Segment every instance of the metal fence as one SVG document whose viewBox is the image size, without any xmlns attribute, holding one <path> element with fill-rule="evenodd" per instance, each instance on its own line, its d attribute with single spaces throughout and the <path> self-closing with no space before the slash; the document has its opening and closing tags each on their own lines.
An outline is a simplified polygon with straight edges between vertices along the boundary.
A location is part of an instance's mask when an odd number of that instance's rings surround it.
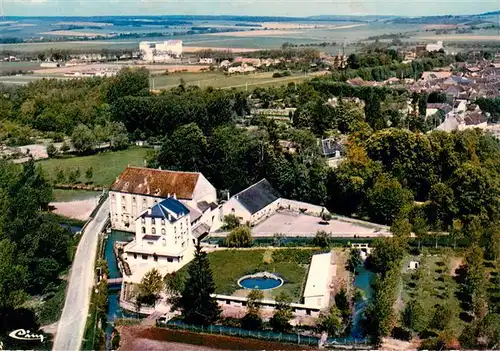
<svg viewBox="0 0 500 351">
<path fill-rule="evenodd" d="M 202 333 L 215 334 L 247 338 L 251 338 L 269 341 L 314 346 L 318 346 L 320 342 L 320 338 L 312 336 L 288 333 L 281 333 L 265 330 L 252 331 L 239 328 L 219 325 L 201 326 L 189 325 L 179 321 L 171 320 L 167 322 L 158 322 L 159 325 L 167 328 L 197 332 Z M 356 346 L 366 345 L 365 340 L 345 339 L 336 339 L 328 338 L 326 342 L 328 344 L 343 345 L 358 345 Z"/>
</svg>

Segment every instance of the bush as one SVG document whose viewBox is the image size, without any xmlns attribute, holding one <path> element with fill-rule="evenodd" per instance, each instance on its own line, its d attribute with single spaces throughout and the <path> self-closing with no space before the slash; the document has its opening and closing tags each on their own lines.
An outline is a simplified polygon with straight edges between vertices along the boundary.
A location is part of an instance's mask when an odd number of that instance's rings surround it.
<svg viewBox="0 0 500 351">
<path fill-rule="evenodd" d="M 309 264 L 311 260 L 313 254 L 320 252 L 318 249 L 306 249 L 302 250 L 292 249 L 284 249 L 282 250 L 277 250 L 273 251 L 272 258 L 275 263 L 284 262 L 289 262 L 299 264 Z"/>
<path fill-rule="evenodd" d="M 224 224 L 222 228 L 222 229 L 227 230 L 232 230 L 240 226 L 240 219 L 233 214 L 229 214 L 229 215 L 224 216 L 223 220 Z"/>
<path fill-rule="evenodd" d="M 241 320 L 241 326 L 243 329 L 250 330 L 258 330 L 262 328 L 262 321 L 261 317 L 257 314 L 253 313 L 247 313 Z"/>
<path fill-rule="evenodd" d="M 314 246 L 323 247 L 321 248 L 329 247 L 330 243 L 330 234 L 325 232 L 326 231 L 318 231 L 315 236 L 312 242 L 313 246 Z"/>
<path fill-rule="evenodd" d="M 113 350 L 117 350 L 119 348 L 120 340 L 120 335 L 118 331 L 114 330 L 115 333 L 112 339 L 112 341 L 111 345 Z"/>
<path fill-rule="evenodd" d="M 226 246 L 231 247 L 249 247 L 252 245 L 253 239 L 251 235 L 250 228 L 245 226 L 244 226 L 233 229 L 231 232 L 226 238 L 224 242 Z"/>
<path fill-rule="evenodd" d="M 46 148 L 47 153 L 49 157 L 53 157 L 57 154 L 57 150 L 53 143 L 49 143 Z"/>
</svg>

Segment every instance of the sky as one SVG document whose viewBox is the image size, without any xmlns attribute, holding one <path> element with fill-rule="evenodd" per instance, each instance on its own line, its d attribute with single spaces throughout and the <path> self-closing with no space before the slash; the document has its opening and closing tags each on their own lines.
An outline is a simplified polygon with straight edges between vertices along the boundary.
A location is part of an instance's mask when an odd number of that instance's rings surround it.
<svg viewBox="0 0 500 351">
<path fill-rule="evenodd" d="M 4 16 L 88 16 L 111 15 L 238 15 L 265 16 L 295 16 L 332 15 L 396 15 L 409 16 L 459 14 L 472 14 L 500 10 L 500 1 L 494 0 L 475 2 L 471 0 L 375 0 L 221 0 L 217 1 L 211 0 L 0 0 L 3 5 Z"/>
</svg>

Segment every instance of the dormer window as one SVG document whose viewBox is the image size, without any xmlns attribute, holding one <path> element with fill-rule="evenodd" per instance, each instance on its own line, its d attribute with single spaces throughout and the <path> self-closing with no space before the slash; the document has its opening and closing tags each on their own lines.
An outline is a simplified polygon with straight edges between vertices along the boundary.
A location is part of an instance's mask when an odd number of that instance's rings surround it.
<svg viewBox="0 0 500 351">
<path fill-rule="evenodd" d="M 152 225 L 155 225 L 155 218 L 152 218 L 151 221 Z"/>
<path fill-rule="evenodd" d="M 165 219 L 162 218 L 161 221 L 161 225 L 164 226 L 165 224 Z"/>
<path fill-rule="evenodd" d="M 151 230 L 152 234 L 156 234 L 156 229 L 153 227 Z"/>
</svg>

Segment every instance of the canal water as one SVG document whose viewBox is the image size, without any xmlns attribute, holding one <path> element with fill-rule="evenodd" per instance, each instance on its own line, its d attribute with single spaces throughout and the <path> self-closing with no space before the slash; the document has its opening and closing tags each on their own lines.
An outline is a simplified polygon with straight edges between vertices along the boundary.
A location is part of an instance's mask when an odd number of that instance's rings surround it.
<svg viewBox="0 0 500 351">
<path fill-rule="evenodd" d="M 110 286 L 108 289 L 108 308 L 107 317 L 106 340 L 106 346 L 107 350 L 111 350 L 111 338 L 114 325 L 115 318 L 137 318 L 139 315 L 122 310 L 119 304 L 120 290 L 122 286 Z M 122 232 L 117 232 L 113 231 L 107 238 L 105 244 L 104 254 L 108 267 L 110 279 L 123 277 L 118 267 L 118 263 L 113 251 L 113 246 L 116 241 L 131 241 L 133 238 L 133 234 Z"/>
<path fill-rule="evenodd" d="M 368 270 L 364 266 L 360 266 L 356 268 L 356 273 L 354 282 L 354 286 L 356 290 L 362 290 L 364 294 L 364 299 L 358 299 L 355 301 L 354 308 L 353 323 L 350 334 L 349 338 L 358 340 L 364 338 L 361 323 L 363 316 L 363 314 L 367 307 L 371 299 L 373 294 L 373 290 L 371 285 L 373 282 L 374 277 L 374 273 Z"/>
</svg>

